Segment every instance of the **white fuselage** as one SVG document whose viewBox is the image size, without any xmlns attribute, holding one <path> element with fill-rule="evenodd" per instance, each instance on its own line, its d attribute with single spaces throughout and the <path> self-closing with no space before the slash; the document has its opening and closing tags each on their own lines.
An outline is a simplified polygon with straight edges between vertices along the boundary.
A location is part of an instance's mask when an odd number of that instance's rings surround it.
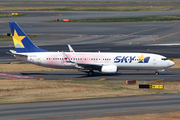
<svg viewBox="0 0 180 120">
<path fill-rule="evenodd" d="M 25 56 L 16 56 L 15 54 L 16 59 L 31 63 L 48 67 L 50 67 L 62 69 L 90 69 L 92 68 L 79 66 L 77 63 L 81 63 L 89 65 L 108 66 L 117 66 L 118 71 L 119 70 L 157 70 L 164 69 L 170 67 L 174 65 L 174 62 L 171 61 L 166 59 L 167 58 L 161 55 L 145 53 L 104 53 L 96 52 L 92 53 L 84 52 L 67 52 L 65 53 L 70 60 L 76 63 L 68 63 L 64 58 L 62 52 L 35 52 L 33 53 L 18 53 L 20 54 L 27 55 Z M 94 70 L 97 68 L 93 68 Z"/>
</svg>

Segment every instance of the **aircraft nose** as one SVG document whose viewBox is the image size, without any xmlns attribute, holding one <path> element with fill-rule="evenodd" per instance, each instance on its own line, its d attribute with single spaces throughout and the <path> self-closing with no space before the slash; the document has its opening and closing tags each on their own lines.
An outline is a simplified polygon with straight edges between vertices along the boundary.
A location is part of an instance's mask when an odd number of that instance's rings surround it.
<svg viewBox="0 0 180 120">
<path fill-rule="evenodd" d="M 169 66 L 174 66 L 176 64 L 174 62 L 169 60 Z"/>
</svg>

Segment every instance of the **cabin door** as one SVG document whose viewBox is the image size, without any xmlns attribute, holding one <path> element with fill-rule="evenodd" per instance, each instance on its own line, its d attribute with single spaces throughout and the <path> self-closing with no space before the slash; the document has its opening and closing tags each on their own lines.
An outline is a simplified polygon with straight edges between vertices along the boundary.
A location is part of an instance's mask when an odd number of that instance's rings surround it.
<svg viewBox="0 0 180 120">
<path fill-rule="evenodd" d="M 153 59 L 153 65 L 156 65 L 157 63 L 157 58 L 155 56 Z"/>
</svg>

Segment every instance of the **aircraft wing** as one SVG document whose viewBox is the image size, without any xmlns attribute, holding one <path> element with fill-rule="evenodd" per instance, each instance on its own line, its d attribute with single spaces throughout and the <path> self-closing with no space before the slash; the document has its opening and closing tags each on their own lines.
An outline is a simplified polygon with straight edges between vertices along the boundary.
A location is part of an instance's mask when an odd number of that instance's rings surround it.
<svg viewBox="0 0 180 120">
<path fill-rule="evenodd" d="M 63 56 L 66 62 L 72 63 L 76 63 L 77 64 L 77 68 L 86 69 L 97 69 L 97 70 L 101 68 L 103 65 L 104 64 L 94 63 L 87 63 L 75 62 L 71 61 L 63 51 L 62 52 Z"/>
<path fill-rule="evenodd" d="M 99 70 L 103 65 L 104 64 L 91 63 L 82 63 L 76 62 L 76 63 L 78 66 L 79 67 L 82 69 L 94 69 Z"/>
</svg>

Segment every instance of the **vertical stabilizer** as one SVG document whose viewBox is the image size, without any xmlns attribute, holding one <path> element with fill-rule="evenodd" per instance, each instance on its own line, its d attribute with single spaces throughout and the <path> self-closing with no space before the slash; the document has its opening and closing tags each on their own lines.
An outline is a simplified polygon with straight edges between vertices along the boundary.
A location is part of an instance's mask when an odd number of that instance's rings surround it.
<svg viewBox="0 0 180 120">
<path fill-rule="evenodd" d="M 15 48 L 16 48 L 16 52 L 18 53 L 33 52 L 49 52 L 49 51 L 39 48 L 32 43 L 32 42 L 24 32 L 18 25 L 16 22 L 9 22 L 10 27 L 13 40 Z"/>
</svg>

